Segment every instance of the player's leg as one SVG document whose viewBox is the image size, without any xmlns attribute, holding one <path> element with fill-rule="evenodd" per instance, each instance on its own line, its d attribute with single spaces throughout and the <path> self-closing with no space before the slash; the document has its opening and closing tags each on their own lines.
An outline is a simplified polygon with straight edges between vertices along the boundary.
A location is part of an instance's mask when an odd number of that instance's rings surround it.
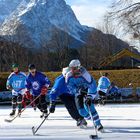
<svg viewBox="0 0 140 140">
<path fill-rule="evenodd" d="M 10 117 L 11 116 L 15 115 L 17 103 L 17 96 L 13 95 L 12 96 L 12 112 L 10 113 Z"/>
<path fill-rule="evenodd" d="M 46 96 L 45 95 L 41 95 L 39 99 L 39 106 L 38 106 L 40 110 L 44 115 L 44 117 L 47 116 L 48 112 L 47 107 Z"/>
<path fill-rule="evenodd" d="M 75 102 L 77 109 L 79 113 L 82 117 L 87 118 L 90 116 L 86 109 L 85 110 L 84 103 L 84 96 L 82 95 L 76 95 L 75 98 Z"/>
<path fill-rule="evenodd" d="M 71 117 L 77 121 L 77 126 L 82 125 L 87 125 L 87 123 L 84 118 L 84 117 L 81 116 L 78 111 L 76 107 L 74 96 L 73 96 L 66 94 L 61 94 L 63 95 L 59 96 L 61 100 L 64 104 L 66 108 L 71 116 Z"/>
<path fill-rule="evenodd" d="M 22 105 L 22 95 L 20 94 L 18 94 L 17 99 L 18 111 L 19 115 L 21 113 Z"/>
<path fill-rule="evenodd" d="M 89 104 L 89 109 L 88 106 L 85 104 L 84 103 L 85 108 L 87 111 L 87 112 L 91 111 L 91 115 L 92 114 L 95 125 L 95 126 L 97 129 L 99 131 L 103 129 L 103 127 L 100 120 L 98 113 L 95 108 L 94 104 L 92 102 L 90 106 Z M 90 113 L 89 112 L 89 114 L 90 114 Z"/>
</svg>

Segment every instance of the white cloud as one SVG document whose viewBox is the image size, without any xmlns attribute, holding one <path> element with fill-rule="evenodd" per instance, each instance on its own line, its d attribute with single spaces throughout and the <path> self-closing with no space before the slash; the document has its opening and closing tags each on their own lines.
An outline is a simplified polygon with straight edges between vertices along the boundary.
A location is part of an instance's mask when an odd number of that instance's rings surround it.
<svg viewBox="0 0 140 140">
<path fill-rule="evenodd" d="M 103 16 L 107 10 L 107 4 L 108 6 L 110 2 L 111 3 L 112 0 L 107 0 L 109 1 L 103 0 L 66 0 L 69 5 L 70 3 L 70 5 L 74 12 L 77 18 L 80 22 L 82 25 L 86 25 L 95 27 L 95 25 L 102 21 Z"/>
<path fill-rule="evenodd" d="M 77 18 L 82 25 L 85 25 L 93 27 L 98 27 L 99 24 L 102 24 L 103 20 L 103 17 L 111 4 L 111 3 L 115 1 L 116 0 L 66 0 L 66 2 L 70 5 L 74 12 Z M 119 28 L 118 31 L 121 31 L 121 32 L 119 32 L 117 36 L 122 39 L 130 43 L 131 44 L 135 44 L 136 46 L 139 46 L 140 45 L 140 41 L 138 41 L 137 40 L 132 42 L 132 38 L 131 40 L 130 36 L 122 34 L 122 30 L 124 29 Z M 133 0 L 133 2 L 139 2 L 139 0 Z M 136 41 L 139 42 L 137 43 L 136 42 Z M 137 45 L 136 44 L 137 44 L 139 44 Z M 139 50 L 140 52 L 140 49 Z"/>
<path fill-rule="evenodd" d="M 107 9 L 101 6 L 85 5 L 79 5 L 81 6 L 74 5 L 76 6 L 72 6 L 72 8 L 76 16 L 80 22 L 82 24 L 90 26 L 96 26 L 94 25 L 101 21 L 103 16 L 105 13 Z"/>
</svg>

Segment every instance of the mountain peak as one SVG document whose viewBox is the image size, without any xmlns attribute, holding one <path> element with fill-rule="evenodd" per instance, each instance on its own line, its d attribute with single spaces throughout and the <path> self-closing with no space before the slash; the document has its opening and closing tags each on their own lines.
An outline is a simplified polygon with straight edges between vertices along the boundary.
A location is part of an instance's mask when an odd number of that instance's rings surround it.
<svg viewBox="0 0 140 140">
<path fill-rule="evenodd" d="M 31 42 L 26 46 L 31 46 L 32 41 L 33 46 L 39 47 L 42 46 L 42 42 L 46 42 L 51 40 L 53 33 L 54 29 L 57 29 L 68 34 L 69 36 L 73 38 L 79 42 L 84 43 L 83 34 L 88 31 L 90 30 L 84 26 L 81 25 L 77 19 L 75 15 L 70 6 L 68 6 L 64 0 L 23 0 L 19 5 L 16 10 L 12 12 L 12 13 L 2 25 L 0 29 L 0 34 L 4 36 L 10 36 L 21 43 L 22 44 L 26 42 L 29 42 L 29 37 L 31 41 Z"/>
<path fill-rule="evenodd" d="M 29 4 L 42 5 L 47 4 L 49 6 L 57 7 L 61 5 L 61 6 L 66 5 L 66 2 L 63 0 L 30 0 Z"/>
</svg>

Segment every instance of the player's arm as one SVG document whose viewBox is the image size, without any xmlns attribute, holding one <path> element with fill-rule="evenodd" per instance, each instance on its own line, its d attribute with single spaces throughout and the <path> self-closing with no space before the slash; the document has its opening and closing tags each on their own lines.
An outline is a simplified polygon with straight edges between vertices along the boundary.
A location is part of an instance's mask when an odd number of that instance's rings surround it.
<svg viewBox="0 0 140 140">
<path fill-rule="evenodd" d="M 8 90 L 12 90 L 12 75 L 10 75 L 7 80 L 6 85 L 6 87 Z"/>
<path fill-rule="evenodd" d="M 55 109 L 56 101 L 57 97 L 61 94 L 60 91 L 60 89 L 63 85 L 63 81 L 62 80 L 64 79 L 60 78 L 57 78 L 59 79 L 56 79 L 54 84 L 51 90 L 49 95 L 50 101 L 50 107 L 49 111 L 52 113 L 54 113 Z"/>
</svg>

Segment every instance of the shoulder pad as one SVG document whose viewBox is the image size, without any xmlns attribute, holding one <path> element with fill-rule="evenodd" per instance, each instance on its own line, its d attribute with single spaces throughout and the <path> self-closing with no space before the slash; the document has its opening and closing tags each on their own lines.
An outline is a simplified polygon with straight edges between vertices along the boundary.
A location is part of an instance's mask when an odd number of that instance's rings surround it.
<svg viewBox="0 0 140 140">
<path fill-rule="evenodd" d="M 71 71 L 67 73 L 65 78 L 65 82 L 68 83 L 69 78 L 72 76 L 72 72 Z"/>
<path fill-rule="evenodd" d="M 8 76 L 8 79 L 12 77 L 12 76 L 16 74 L 13 72 Z"/>
<path fill-rule="evenodd" d="M 92 82 L 92 78 L 90 74 L 89 75 L 88 71 L 85 70 L 82 74 L 82 75 L 87 82 L 90 83 Z"/>
</svg>

